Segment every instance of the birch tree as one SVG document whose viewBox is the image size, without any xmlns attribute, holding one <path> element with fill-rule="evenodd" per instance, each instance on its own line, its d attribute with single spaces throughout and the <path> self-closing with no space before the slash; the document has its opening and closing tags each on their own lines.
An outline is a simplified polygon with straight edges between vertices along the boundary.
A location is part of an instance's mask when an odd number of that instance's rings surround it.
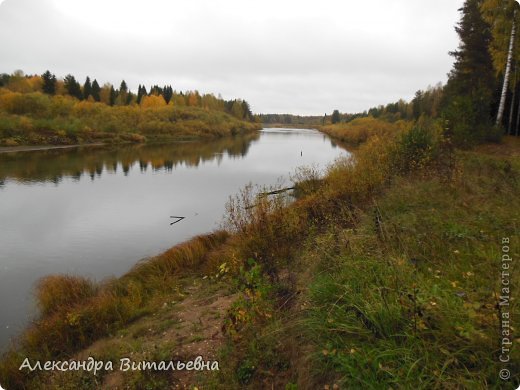
<svg viewBox="0 0 520 390">
<path fill-rule="evenodd" d="M 481 9 L 484 20 L 490 25 L 492 36 L 492 40 L 490 48 L 496 75 L 503 78 L 502 88 L 496 120 L 497 126 L 502 123 L 507 95 L 510 85 L 512 66 L 514 60 L 517 64 L 520 57 L 520 51 L 518 47 L 515 43 L 517 26 L 516 18 L 518 5 L 515 0 L 486 0 L 482 2 Z"/>
<path fill-rule="evenodd" d="M 516 24 L 514 18 L 517 15 L 515 10 L 511 29 L 510 41 L 507 58 L 503 84 L 501 96 L 497 115 L 496 124 L 497 126 L 501 124 L 504 112 L 506 99 L 508 90 L 511 71 L 511 65 L 513 57 L 513 52 L 516 33 Z"/>
</svg>

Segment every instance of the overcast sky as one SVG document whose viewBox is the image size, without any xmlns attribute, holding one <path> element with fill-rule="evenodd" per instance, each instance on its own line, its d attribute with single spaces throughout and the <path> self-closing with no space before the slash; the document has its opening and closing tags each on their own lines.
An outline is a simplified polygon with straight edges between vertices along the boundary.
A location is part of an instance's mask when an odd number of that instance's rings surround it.
<svg viewBox="0 0 520 390">
<path fill-rule="evenodd" d="M 88 74 L 102 83 L 109 82 L 118 85 L 123 78 L 135 92 L 138 84 L 170 84 L 177 90 L 198 90 L 205 93 L 221 94 L 225 99 L 242 98 L 248 100 L 256 113 L 322 114 L 337 109 L 343 112 L 355 112 L 403 98 L 411 99 L 415 91 L 445 80 L 453 61 L 447 52 L 457 47 L 458 39 L 454 29 L 463 0 L 260 0 L 19 0 L 0 0 L 0 72 L 11 72 L 17 69 L 40 74 L 49 69 L 60 78 L 71 72 L 82 82 Z"/>
</svg>

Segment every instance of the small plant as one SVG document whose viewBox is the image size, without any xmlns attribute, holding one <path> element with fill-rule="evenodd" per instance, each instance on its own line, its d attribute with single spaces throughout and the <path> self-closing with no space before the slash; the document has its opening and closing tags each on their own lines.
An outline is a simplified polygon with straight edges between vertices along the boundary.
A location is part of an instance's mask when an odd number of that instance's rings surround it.
<svg viewBox="0 0 520 390">
<path fill-rule="evenodd" d="M 247 360 L 242 363 L 239 366 L 236 371 L 236 375 L 239 382 L 239 383 L 244 385 L 249 383 L 251 380 L 255 372 L 256 368 L 254 364 L 251 361 Z"/>
</svg>

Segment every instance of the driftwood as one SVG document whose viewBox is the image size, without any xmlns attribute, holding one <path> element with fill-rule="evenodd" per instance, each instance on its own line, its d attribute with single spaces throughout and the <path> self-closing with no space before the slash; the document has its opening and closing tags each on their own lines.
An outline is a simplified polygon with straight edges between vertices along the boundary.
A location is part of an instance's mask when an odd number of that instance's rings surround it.
<svg viewBox="0 0 520 390">
<path fill-rule="evenodd" d="M 293 190 L 297 187 L 287 187 L 289 188 L 284 188 L 282 189 L 269 192 L 266 192 L 258 194 L 258 198 L 261 198 L 266 197 L 272 195 L 276 195 L 292 190 Z M 248 210 L 258 206 L 258 204 L 253 204 L 253 205 L 246 207 L 245 206 L 245 210 Z"/>
<path fill-rule="evenodd" d="M 177 220 L 171 223 L 170 222 L 170 226 L 175 224 L 181 221 L 187 217 L 173 216 L 169 217 L 172 218 L 178 219 Z"/>
<path fill-rule="evenodd" d="M 260 193 L 258 196 L 261 197 L 265 197 L 267 196 L 280 194 L 291 190 L 293 190 L 297 187 L 287 187 L 289 188 L 284 188 L 282 189 L 269 192 Z"/>
</svg>

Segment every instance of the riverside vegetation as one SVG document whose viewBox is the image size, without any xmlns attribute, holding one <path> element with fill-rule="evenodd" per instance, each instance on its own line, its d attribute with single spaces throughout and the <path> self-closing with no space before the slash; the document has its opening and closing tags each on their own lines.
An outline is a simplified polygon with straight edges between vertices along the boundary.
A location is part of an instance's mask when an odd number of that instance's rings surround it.
<svg viewBox="0 0 520 390">
<path fill-rule="evenodd" d="M 110 374 L 24 372 L 18 370 L 25 356 L 41 361 L 74 357 L 84 348 L 99 360 L 115 360 L 135 352 L 140 358 L 171 360 L 182 342 L 166 344 L 146 342 L 159 332 L 174 326 L 170 317 L 156 319 L 165 302 L 186 300 L 186 286 L 195 282 L 203 295 L 211 296 L 224 286 L 235 302 L 219 317 L 225 337 L 218 350 L 221 372 L 205 373 L 181 384 L 214 388 L 329 388 L 447 387 L 484 388 L 500 386 L 499 368 L 501 306 L 500 263 L 502 237 L 518 242 L 518 216 L 511 212 L 519 209 L 520 148 L 517 139 L 505 139 L 505 146 L 463 151 L 455 149 L 437 120 L 423 118 L 416 123 L 390 131 L 383 137 L 370 135 L 351 158 L 333 164 L 322 179 L 313 170 L 302 170 L 296 175 L 297 199 L 291 202 L 285 195 L 261 196 L 250 186 L 229 202 L 225 230 L 199 237 L 144 262 L 119 279 L 97 284 L 79 277 L 53 276 L 43 279 L 36 290 L 42 317 L 21 337 L 18 348 L 6 353 L 0 365 L 0 375 L 6 388 L 89 388 L 108 379 Z M 127 372 L 119 382 L 135 388 L 159 388 L 180 382 L 175 372 Z M 519 383 L 518 349 L 513 349 L 509 366 L 514 375 L 510 383 Z M 516 311 L 518 294 L 513 290 L 510 312 Z M 100 338 L 94 351 L 89 346 Z M 138 331 L 136 324 L 151 331 Z M 133 336 L 125 342 L 130 328 Z"/>
<path fill-rule="evenodd" d="M 123 81 L 118 91 L 108 84 L 92 93 L 92 88 L 89 77 L 82 88 L 70 74 L 64 81 L 58 80 L 48 72 L 41 76 L 26 76 L 20 70 L 10 75 L 0 75 L 0 146 L 37 145 L 69 145 L 91 143 L 122 143 L 159 142 L 203 138 L 214 138 L 258 130 L 260 126 L 254 122 L 248 103 L 242 100 L 226 101 L 209 94 L 201 95 L 196 91 L 180 93 L 174 91 L 169 87 L 152 87 L 148 93 L 144 87 L 139 86 L 139 95 L 133 95 Z"/>
</svg>

